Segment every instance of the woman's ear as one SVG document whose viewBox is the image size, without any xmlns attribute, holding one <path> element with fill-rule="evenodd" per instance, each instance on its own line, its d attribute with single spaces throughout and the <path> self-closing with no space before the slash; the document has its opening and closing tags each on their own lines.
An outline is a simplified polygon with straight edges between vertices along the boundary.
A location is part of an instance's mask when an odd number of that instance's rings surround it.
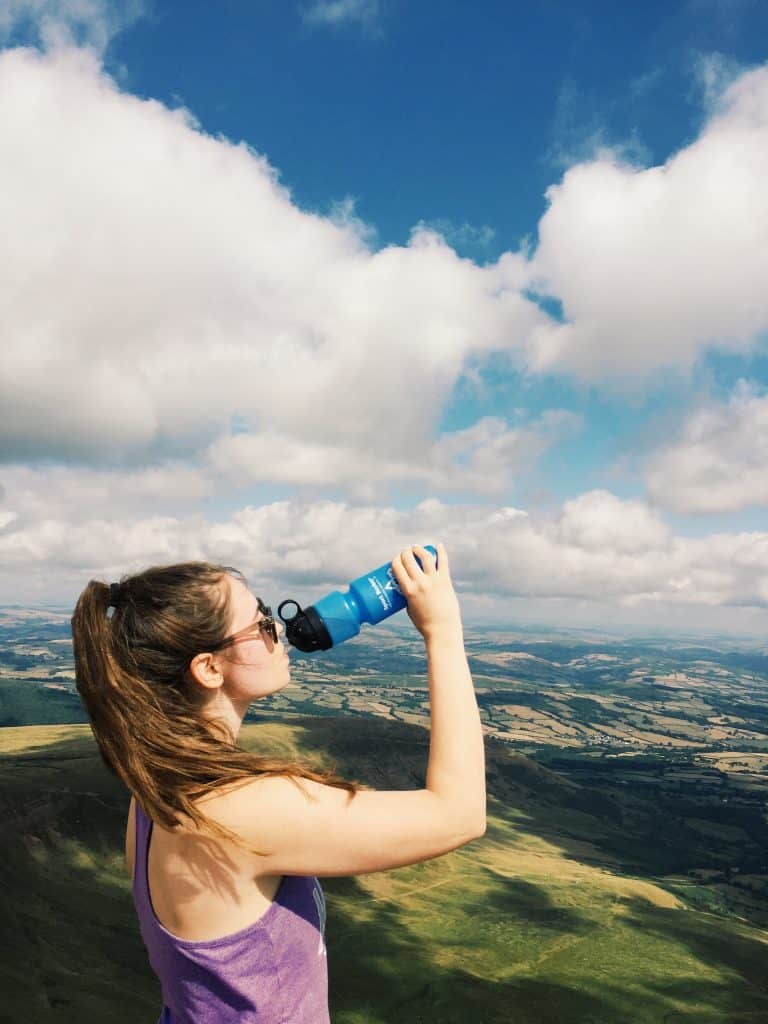
<svg viewBox="0 0 768 1024">
<path fill-rule="evenodd" d="M 202 653 L 195 656 L 190 663 L 189 668 L 192 679 L 197 683 L 207 689 L 216 689 L 221 687 L 223 683 L 223 676 L 216 662 L 214 655 L 210 653 Z"/>
</svg>

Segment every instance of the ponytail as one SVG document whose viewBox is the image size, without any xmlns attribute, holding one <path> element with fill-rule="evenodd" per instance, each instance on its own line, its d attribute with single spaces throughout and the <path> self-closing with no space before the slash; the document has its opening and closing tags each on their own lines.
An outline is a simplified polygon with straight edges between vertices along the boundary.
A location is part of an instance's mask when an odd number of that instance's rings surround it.
<svg viewBox="0 0 768 1024">
<path fill-rule="evenodd" d="M 258 756 L 236 745 L 223 725 L 203 716 L 196 686 L 187 670 L 193 656 L 220 643 L 227 634 L 230 615 L 225 576 L 240 575 L 225 567 L 196 562 L 151 569 L 122 580 L 119 588 L 92 580 L 79 597 L 72 619 L 76 685 L 88 714 L 100 755 L 108 768 L 121 779 L 150 818 L 168 830 L 182 826 L 182 816 L 204 833 L 243 844 L 238 835 L 207 817 L 195 804 L 198 799 L 227 785 L 258 776 L 283 775 L 293 779 L 306 778 L 355 792 L 357 787 L 329 772 L 317 772 L 304 763 Z M 111 617 L 108 612 L 112 603 L 118 604 Z"/>
</svg>

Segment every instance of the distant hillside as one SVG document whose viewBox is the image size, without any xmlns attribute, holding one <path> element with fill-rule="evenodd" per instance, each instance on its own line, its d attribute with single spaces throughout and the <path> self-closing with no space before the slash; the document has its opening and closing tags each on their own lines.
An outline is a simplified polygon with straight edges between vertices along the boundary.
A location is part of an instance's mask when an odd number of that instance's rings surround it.
<svg viewBox="0 0 768 1024">
<path fill-rule="evenodd" d="M 0 683 L 0 728 L 19 726 L 87 723 L 87 716 L 78 695 L 48 686 L 32 685 L 28 680 L 2 679 Z"/>
<path fill-rule="evenodd" d="M 684 865 L 687 851 L 664 820 L 634 797 L 626 803 L 570 781 L 489 739 L 489 829 L 485 838 L 439 860 L 383 874 L 325 880 L 333 1024 L 579 1024 L 760 1022 L 768 1019 L 768 932 L 746 921 L 691 909 L 685 904 L 685 877 L 660 876 L 659 867 L 675 856 Z M 123 842 L 127 795 L 103 767 L 86 725 L 0 729 L 1 930 L 3 939 L 1 1024 L 110 1021 L 119 1024 L 152 1024 L 159 1014 L 159 992 L 140 941 L 123 864 Z M 263 722 L 244 727 L 243 742 L 266 753 L 301 756 L 336 767 L 342 774 L 382 788 L 422 786 L 429 734 L 420 727 L 381 720 L 325 717 Z"/>
</svg>

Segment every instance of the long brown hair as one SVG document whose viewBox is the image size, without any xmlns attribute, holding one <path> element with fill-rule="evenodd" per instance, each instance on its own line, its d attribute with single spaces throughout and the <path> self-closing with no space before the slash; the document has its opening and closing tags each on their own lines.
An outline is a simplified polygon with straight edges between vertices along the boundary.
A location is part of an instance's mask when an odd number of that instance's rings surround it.
<svg viewBox="0 0 768 1024">
<path fill-rule="evenodd" d="M 109 769 L 121 779 L 150 818 L 169 830 L 180 826 L 183 815 L 204 833 L 244 844 L 236 834 L 204 815 L 194 801 L 227 785 L 256 776 L 277 775 L 310 779 L 355 792 L 357 787 L 329 772 L 316 771 L 305 763 L 262 757 L 237 746 L 223 726 L 202 716 L 199 689 L 188 673 L 192 658 L 219 645 L 227 636 L 231 613 L 226 575 L 243 578 L 236 570 L 202 561 L 153 568 L 122 578 L 114 614 L 108 615 L 112 595 L 110 585 L 92 580 L 79 597 L 72 619 L 76 685 L 87 711 L 101 756 Z"/>
</svg>

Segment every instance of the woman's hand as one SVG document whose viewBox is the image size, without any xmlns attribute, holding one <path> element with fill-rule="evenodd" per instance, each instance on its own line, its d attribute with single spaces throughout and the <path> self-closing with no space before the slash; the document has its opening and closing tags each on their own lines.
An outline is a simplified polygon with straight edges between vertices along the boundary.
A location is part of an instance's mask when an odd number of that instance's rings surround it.
<svg viewBox="0 0 768 1024">
<path fill-rule="evenodd" d="M 415 545 L 403 550 L 392 560 L 391 567 L 399 587 L 408 604 L 408 615 L 426 641 L 440 635 L 462 631 L 460 608 L 452 583 L 448 558 L 445 546 L 440 543 L 436 545 L 437 559 L 425 548 Z"/>
</svg>

